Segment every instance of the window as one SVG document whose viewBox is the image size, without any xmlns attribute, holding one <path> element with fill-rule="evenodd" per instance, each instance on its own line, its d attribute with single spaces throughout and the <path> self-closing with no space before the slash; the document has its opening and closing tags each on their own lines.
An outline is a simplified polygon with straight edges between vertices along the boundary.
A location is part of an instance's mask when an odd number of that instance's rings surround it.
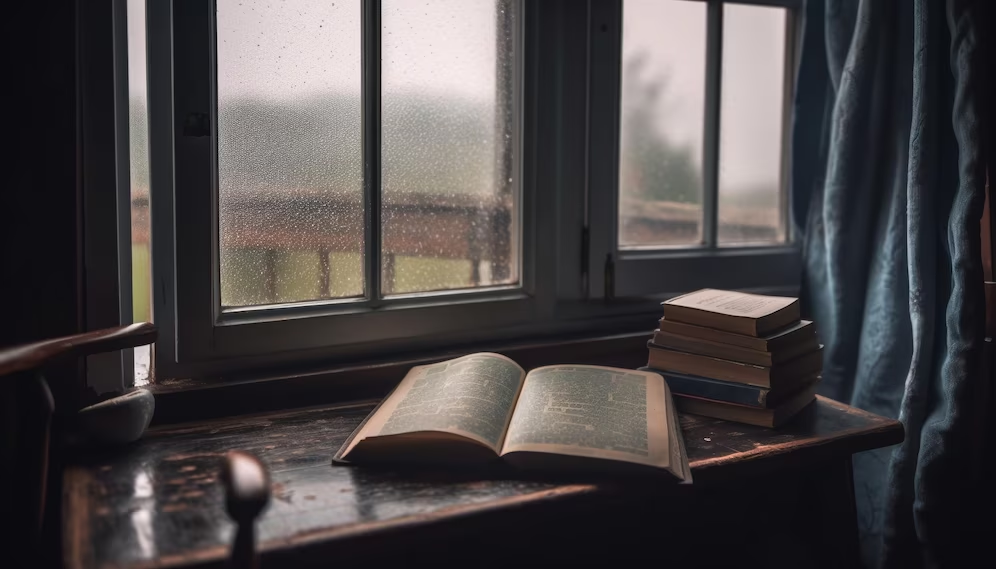
<svg viewBox="0 0 996 569">
<path fill-rule="evenodd" d="M 128 96 L 128 125 L 129 133 L 128 156 L 129 170 L 130 224 L 132 283 L 132 318 L 134 322 L 149 322 L 153 321 L 151 295 L 151 250 L 150 185 L 148 127 L 148 87 L 145 52 L 146 40 L 146 8 L 144 0 L 128 0 L 126 7 L 127 15 L 126 19 Z M 139 384 L 147 382 L 150 374 L 151 346 L 142 346 L 134 349 L 134 381 Z"/>
<path fill-rule="evenodd" d="M 714 234 L 707 234 L 703 206 L 703 153 L 705 121 L 708 9 L 704 2 L 630 0 L 624 4 L 620 134 L 619 201 L 619 245 L 627 249 L 698 245 L 715 242 L 720 245 L 780 243 L 785 237 L 781 190 L 786 24 L 786 9 L 730 4 L 723 5 L 718 121 L 719 129 L 718 175 L 712 172 L 710 179 L 717 180 L 718 192 L 710 207 L 716 208 Z"/>
<path fill-rule="evenodd" d="M 362 51 L 361 3 L 318 0 L 281 3 L 218 0 L 217 17 L 218 179 L 221 304 L 224 308 L 316 300 L 366 298 L 378 300 L 395 295 L 518 283 L 518 257 L 511 235 L 518 235 L 517 183 L 513 174 L 515 125 L 513 52 L 514 17 L 499 19 L 514 4 L 492 0 L 386 1 L 381 3 L 379 114 L 362 121 L 364 98 Z M 364 154 L 379 154 L 380 171 L 364 184 Z M 379 148 L 363 148 L 368 131 L 379 132 Z M 379 221 L 380 227 L 370 227 L 378 239 L 365 239 L 364 225 Z M 379 207 L 379 217 L 365 220 L 365 208 Z M 366 190 L 380 193 L 376 201 L 364 194 Z"/>
<path fill-rule="evenodd" d="M 280 2 L 219 0 L 212 3 L 173 3 L 170 36 L 185 40 L 149 48 L 172 52 L 173 105 L 159 111 L 172 114 L 173 129 L 157 138 L 172 143 L 174 275 L 172 296 L 176 343 L 171 359 L 183 365 L 265 354 L 302 357 L 301 352 L 382 350 L 385 342 L 406 342 L 425 337 L 462 337 L 485 321 L 505 327 L 530 323 L 536 305 L 522 248 L 530 243 L 529 214 L 522 204 L 521 153 L 522 34 L 520 1 L 510 0 Z"/>
<path fill-rule="evenodd" d="M 592 201 L 600 205 L 592 209 L 592 265 L 604 263 L 605 280 L 592 282 L 596 294 L 625 296 L 687 290 L 721 281 L 734 288 L 790 283 L 798 268 L 787 217 L 786 168 L 787 113 L 795 67 L 793 48 L 794 26 L 789 9 L 773 1 L 758 5 L 678 0 L 627 0 L 621 5 L 594 5 L 595 19 L 604 24 L 593 36 L 593 156 L 618 158 L 592 161 Z M 618 107 L 616 116 L 603 114 L 604 107 Z M 618 194 L 603 189 L 617 184 Z"/>
<path fill-rule="evenodd" d="M 147 96 L 136 86 L 130 98 L 147 105 L 148 143 L 144 144 L 142 111 L 132 118 L 132 187 L 136 229 L 146 214 L 148 232 L 134 231 L 135 301 L 151 288 L 155 308 L 135 306 L 136 315 L 154 312 L 162 335 L 155 354 L 159 375 L 213 373 L 306 360 L 347 360 L 417 349 L 576 331 L 652 327 L 660 297 L 697 286 L 792 287 L 799 262 L 785 215 L 785 112 L 794 65 L 792 12 L 785 7 L 682 0 L 547 3 L 516 0 L 350 0 L 129 2 L 129 50 L 142 49 L 131 28 L 143 6 L 147 12 Z M 142 258 L 151 258 L 152 277 L 138 277 Z M 619 297 L 643 298 L 625 303 L 604 302 Z"/>
</svg>

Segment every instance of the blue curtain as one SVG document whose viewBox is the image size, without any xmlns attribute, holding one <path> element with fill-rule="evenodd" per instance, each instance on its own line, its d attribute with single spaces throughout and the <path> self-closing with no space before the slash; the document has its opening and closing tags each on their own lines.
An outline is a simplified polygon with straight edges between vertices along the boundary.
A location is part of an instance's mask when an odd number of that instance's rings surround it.
<svg viewBox="0 0 996 569">
<path fill-rule="evenodd" d="M 984 198 L 985 168 L 982 151 L 983 116 L 993 102 L 985 100 L 985 74 L 992 71 L 984 46 L 990 1 L 917 0 L 811 0 L 806 4 L 801 66 L 796 89 L 792 182 L 793 220 L 804 232 L 803 303 L 825 342 L 824 394 L 866 410 L 901 419 L 907 431 L 904 444 L 854 457 L 855 487 L 864 559 L 872 567 L 966 566 L 979 545 L 972 525 L 990 517 L 993 512 L 971 512 L 978 497 L 981 450 L 977 431 L 986 410 L 979 403 L 986 378 L 980 377 L 985 307 L 979 231 Z"/>
</svg>

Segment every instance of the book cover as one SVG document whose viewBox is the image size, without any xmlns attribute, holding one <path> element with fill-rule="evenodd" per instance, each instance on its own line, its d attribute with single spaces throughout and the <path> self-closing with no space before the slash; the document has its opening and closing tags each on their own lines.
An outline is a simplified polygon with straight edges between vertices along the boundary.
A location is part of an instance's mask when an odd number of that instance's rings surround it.
<svg viewBox="0 0 996 569">
<path fill-rule="evenodd" d="M 741 347 L 748 349 L 765 352 L 773 352 L 788 348 L 797 344 L 816 339 L 815 327 L 811 321 L 802 320 L 760 337 L 748 336 L 670 320 L 663 318 L 659 322 L 659 330 L 665 333 L 684 336 L 693 339 L 699 339 Z"/>
<path fill-rule="evenodd" d="M 776 389 L 782 388 L 793 389 L 793 385 L 797 386 L 800 380 L 818 373 L 822 370 L 822 345 L 816 350 L 786 362 L 769 367 L 750 364 L 662 348 L 648 341 L 649 354 L 647 366 L 655 369 L 731 382 L 743 383 L 760 387 Z"/>
<path fill-rule="evenodd" d="M 788 325 L 799 320 L 800 312 L 798 298 L 759 295 L 733 291 L 710 289 L 702 289 L 663 302 L 664 317 L 670 320 L 717 329 L 739 334 L 758 337 Z"/>
<path fill-rule="evenodd" d="M 817 349 L 819 345 L 815 335 L 810 336 L 806 340 L 777 351 L 760 351 L 739 346 L 676 334 L 666 332 L 659 329 L 654 332 L 653 344 L 659 347 L 701 355 L 768 367 L 790 360 Z"/>
<path fill-rule="evenodd" d="M 818 378 L 784 400 L 777 407 L 762 409 L 711 400 L 685 395 L 675 395 L 675 400 L 678 408 L 681 412 L 770 428 L 776 428 L 790 420 L 814 401 L 819 383 Z"/>
<path fill-rule="evenodd" d="M 675 395 L 693 396 L 711 400 L 726 402 L 758 408 L 766 408 L 770 389 L 746 384 L 721 381 L 702 377 L 659 370 L 645 366 L 638 369 L 660 374 L 666 381 L 671 391 Z"/>
<path fill-rule="evenodd" d="M 691 480 L 673 397 L 660 374 L 600 366 L 567 364 L 539 367 L 527 372 L 511 359 L 494 353 L 476 353 L 451 360 L 413 367 L 392 392 L 352 434 L 332 459 L 335 464 L 390 463 L 487 463 L 495 460 L 522 469 L 612 471 L 651 474 L 667 473 L 683 483 Z"/>
</svg>

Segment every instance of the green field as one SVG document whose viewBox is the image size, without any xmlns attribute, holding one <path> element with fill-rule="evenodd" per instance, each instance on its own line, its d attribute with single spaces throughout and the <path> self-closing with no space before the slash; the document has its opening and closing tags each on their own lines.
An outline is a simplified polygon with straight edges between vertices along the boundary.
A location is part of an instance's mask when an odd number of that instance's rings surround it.
<svg viewBox="0 0 996 569">
<path fill-rule="evenodd" d="M 391 290 L 396 293 L 459 288 L 470 286 L 471 262 L 465 259 L 448 259 L 400 256 L 395 258 L 395 281 Z M 221 292 L 223 303 L 229 307 L 265 304 L 265 262 L 267 251 L 260 249 L 242 249 L 228 252 Z M 320 264 L 317 251 L 278 251 L 276 255 L 276 302 L 292 302 L 319 298 Z M 348 298 L 362 295 L 362 256 L 354 253 L 331 253 L 330 290 L 332 298 Z M 150 256 L 147 244 L 132 244 L 133 317 L 135 321 L 150 321 Z"/>
<path fill-rule="evenodd" d="M 146 322 L 151 321 L 151 307 L 150 300 L 151 290 L 150 253 L 148 243 L 132 243 L 132 250 L 133 322 Z"/>
</svg>

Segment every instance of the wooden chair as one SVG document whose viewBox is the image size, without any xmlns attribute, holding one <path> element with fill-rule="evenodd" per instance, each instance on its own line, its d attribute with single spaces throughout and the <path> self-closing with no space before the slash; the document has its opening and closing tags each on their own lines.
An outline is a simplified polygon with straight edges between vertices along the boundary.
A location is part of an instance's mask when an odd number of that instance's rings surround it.
<svg viewBox="0 0 996 569">
<path fill-rule="evenodd" d="M 50 465 L 60 463 L 59 452 L 64 434 L 59 426 L 64 422 L 53 420 L 58 405 L 70 413 L 77 411 L 83 398 L 81 377 L 74 377 L 63 381 L 72 385 L 52 385 L 45 372 L 56 364 L 94 354 L 125 349 L 153 343 L 156 338 L 156 328 L 150 323 L 138 323 L 130 325 L 63 337 L 0 350 L 0 381 L 5 386 L 0 392 L 0 423 L 2 430 L 0 453 L 3 462 L 0 486 L 4 493 L 0 510 L 5 546 L 4 558 L 29 560 L 31 566 L 39 566 L 50 561 L 51 551 L 58 546 L 57 533 L 58 523 L 50 524 L 56 529 L 55 536 L 42 535 L 46 524 L 46 511 L 50 517 L 59 512 L 58 505 L 48 503 L 58 499 L 61 481 L 50 476 Z M 59 400 L 53 397 L 53 392 L 60 394 Z"/>
<path fill-rule="evenodd" d="M 74 378 L 75 384 L 52 386 L 45 372 L 56 364 L 99 353 L 121 350 L 154 343 L 157 329 L 150 323 L 137 324 L 79 334 L 0 350 L 0 380 L 7 389 L 0 390 L 0 422 L 2 426 L 0 484 L 5 493 L 0 511 L 4 547 L 0 556 L 1 566 L 42 566 L 59 561 L 52 553 L 58 548 L 58 535 L 49 536 L 45 530 L 47 522 L 57 530 L 59 520 L 46 521 L 46 515 L 57 518 L 61 509 L 50 501 L 58 499 L 61 482 L 50 467 L 61 462 L 59 456 L 63 435 L 54 418 L 57 405 L 68 406 L 68 413 L 78 411 L 82 401 L 81 378 Z M 228 512 L 238 527 L 232 548 L 230 566 L 234 568 L 259 568 L 259 558 L 255 546 L 255 521 L 270 500 L 270 481 L 268 471 L 259 459 L 248 453 L 233 451 L 226 456 L 221 468 Z M 71 395 L 57 401 L 52 392 Z"/>
<path fill-rule="evenodd" d="M 230 552 L 229 565 L 232 569 L 260 569 L 259 555 L 256 546 L 255 530 L 256 520 L 269 503 L 271 492 L 271 485 L 268 470 L 262 462 L 252 454 L 240 451 L 229 451 L 226 456 L 222 465 L 221 479 L 224 486 L 226 510 L 237 526 L 236 533 Z"/>
</svg>

